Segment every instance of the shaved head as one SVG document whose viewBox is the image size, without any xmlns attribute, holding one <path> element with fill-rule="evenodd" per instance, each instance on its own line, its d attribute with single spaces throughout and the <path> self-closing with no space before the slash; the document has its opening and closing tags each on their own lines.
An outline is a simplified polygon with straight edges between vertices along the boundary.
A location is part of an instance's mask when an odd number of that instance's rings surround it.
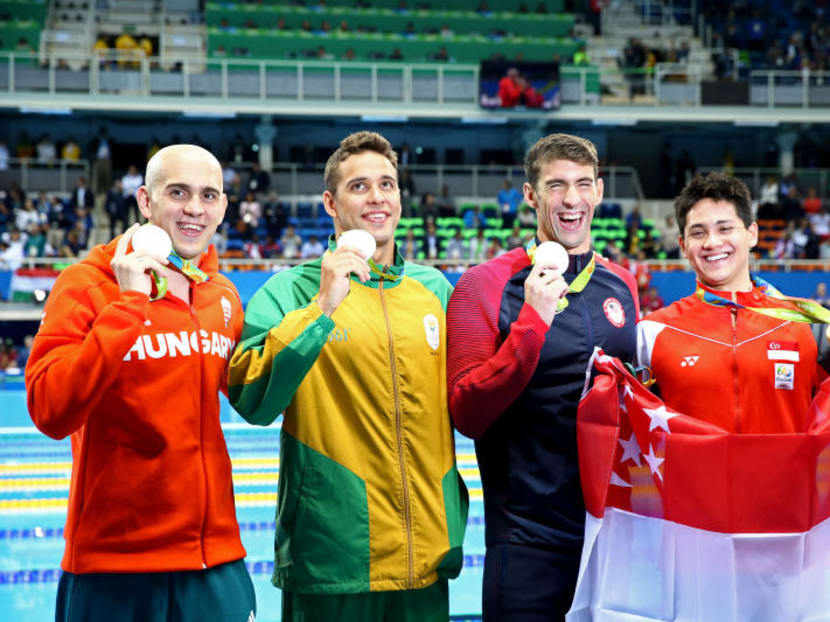
<svg viewBox="0 0 830 622">
<path fill-rule="evenodd" d="M 187 144 L 177 144 L 162 148 L 148 161 L 145 174 L 145 184 L 152 195 L 157 189 L 163 187 L 167 181 L 166 175 L 167 165 L 172 159 L 184 159 L 197 166 L 215 167 L 219 173 L 219 192 L 223 190 L 221 185 L 222 175 L 221 165 L 214 155 L 200 146 Z"/>
</svg>

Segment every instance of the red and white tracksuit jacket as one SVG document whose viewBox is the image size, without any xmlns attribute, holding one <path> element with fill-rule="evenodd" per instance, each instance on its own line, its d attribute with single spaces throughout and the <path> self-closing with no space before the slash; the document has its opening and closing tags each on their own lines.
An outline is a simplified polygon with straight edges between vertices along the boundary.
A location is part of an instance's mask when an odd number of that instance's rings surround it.
<svg viewBox="0 0 830 622">
<path fill-rule="evenodd" d="M 648 315 L 638 325 L 638 364 L 650 367 L 661 396 L 667 406 L 678 412 L 710 422 L 734 433 L 788 433 L 806 431 L 808 408 L 820 379 L 816 344 L 809 324 L 788 321 L 766 316 L 750 310 L 727 306 L 717 306 L 701 301 L 692 295 Z M 736 295 L 736 302 L 746 307 L 786 306 L 767 297 L 759 287 Z M 729 300 L 732 293 L 708 290 Z"/>
</svg>

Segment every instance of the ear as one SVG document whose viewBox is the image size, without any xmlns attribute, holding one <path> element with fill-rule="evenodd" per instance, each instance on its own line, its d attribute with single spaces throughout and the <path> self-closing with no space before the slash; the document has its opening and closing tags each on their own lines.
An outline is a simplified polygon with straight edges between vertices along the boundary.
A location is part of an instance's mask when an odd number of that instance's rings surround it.
<svg viewBox="0 0 830 622">
<path fill-rule="evenodd" d="M 530 183 L 526 182 L 523 185 L 523 193 L 525 202 L 531 207 L 535 210 L 538 210 L 538 203 L 536 195 L 534 189 Z"/>
<path fill-rule="evenodd" d="M 338 218 L 337 217 L 337 213 L 335 205 L 334 195 L 330 191 L 326 190 L 322 195 L 323 201 L 323 206 L 327 214 L 334 219 Z"/>
<path fill-rule="evenodd" d="M 604 194 L 604 183 L 602 178 L 598 177 L 596 181 L 597 193 L 597 205 L 602 202 Z"/>
<path fill-rule="evenodd" d="M 757 246 L 759 232 L 758 231 L 758 223 L 753 221 L 747 229 L 749 233 L 750 237 L 750 248 Z"/>
<path fill-rule="evenodd" d="M 688 259 L 688 256 L 686 250 L 684 237 L 682 235 L 678 235 L 678 244 L 681 251 L 684 257 Z"/>
<path fill-rule="evenodd" d="M 152 211 L 150 205 L 150 196 L 148 187 L 142 184 L 136 192 L 136 197 L 139 209 L 142 215 L 149 221 L 151 221 Z"/>
</svg>

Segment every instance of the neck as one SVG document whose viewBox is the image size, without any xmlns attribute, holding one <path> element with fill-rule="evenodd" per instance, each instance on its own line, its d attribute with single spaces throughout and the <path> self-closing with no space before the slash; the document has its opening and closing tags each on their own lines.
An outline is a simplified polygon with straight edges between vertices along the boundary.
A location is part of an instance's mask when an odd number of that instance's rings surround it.
<svg viewBox="0 0 830 622">
<path fill-rule="evenodd" d="M 725 284 L 714 284 L 701 281 L 705 286 L 717 291 L 734 293 L 746 293 L 752 291 L 753 285 L 750 275 L 748 273 L 732 282 Z"/>
<path fill-rule="evenodd" d="M 383 246 L 378 246 L 372 258 L 377 265 L 392 265 L 394 262 L 394 241 L 391 240 Z"/>
</svg>

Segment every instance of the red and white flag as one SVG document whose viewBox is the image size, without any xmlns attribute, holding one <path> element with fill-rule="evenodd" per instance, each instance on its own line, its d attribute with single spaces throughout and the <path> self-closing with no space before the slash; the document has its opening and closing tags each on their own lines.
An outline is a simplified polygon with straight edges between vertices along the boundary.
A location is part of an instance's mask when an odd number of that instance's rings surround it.
<svg viewBox="0 0 830 622">
<path fill-rule="evenodd" d="M 811 407 L 811 428 L 803 434 L 732 435 L 721 428 L 670 410 L 623 367 L 620 361 L 597 352 L 593 358 L 594 385 L 583 394 L 578 413 L 578 438 L 580 471 L 587 513 L 584 545 L 576 592 L 567 622 L 724 621 L 830 621 L 830 481 L 830 386 L 823 384 Z"/>
</svg>

